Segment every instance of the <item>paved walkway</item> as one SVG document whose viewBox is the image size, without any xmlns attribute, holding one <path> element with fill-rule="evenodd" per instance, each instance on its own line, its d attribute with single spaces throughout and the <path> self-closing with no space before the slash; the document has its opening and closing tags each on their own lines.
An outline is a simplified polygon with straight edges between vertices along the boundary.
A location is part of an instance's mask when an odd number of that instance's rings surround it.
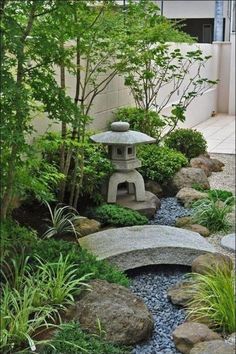
<svg viewBox="0 0 236 354">
<path fill-rule="evenodd" d="M 195 126 L 193 128 L 198 130 L 198 131 L 202 132 L 207 141 L 208 145 L 208 152 L 212 153 L 229 154 L 235 154 L 235 116 L 232 116 L 224 114 L 218 114 L 217 116 L 210 118 L 202 123 Z"/>
<path fill-rule="evenodd" d="M 164 264 L 171 264 L 191 266 L 194 259 L 198 256 L 207 252 L 215 252 L 215 248 L 205 239 L 197 233 L 179 228 L 159 225 L 147 225 L 141 226 L 126 227 L 106 230 L 92 234 L 79 239 L 80 246 L 95 254 L 100 259 L 107 259 L 123 271 L 149 265 Z"/>
</svg>

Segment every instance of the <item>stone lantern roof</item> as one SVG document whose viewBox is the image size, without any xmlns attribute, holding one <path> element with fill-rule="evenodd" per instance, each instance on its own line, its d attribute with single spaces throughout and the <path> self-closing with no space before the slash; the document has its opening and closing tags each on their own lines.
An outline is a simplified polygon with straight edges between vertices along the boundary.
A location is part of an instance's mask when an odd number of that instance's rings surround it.
<svg viewBox="0 0 236 354">
<path fill-rule="evenodd" d="M 128 122 L 113 122 L 111 125 L 111 131 L 109 131 L 101 133 L 91 136 L 91 140 L 92 140 L 97 143 L 105 144 L 110 145 L 131 145 L 145 143 L 153 143 L 157 140 L 143 133 L 136 131 L 129 130 L 130 126 Z"/>
</svg>

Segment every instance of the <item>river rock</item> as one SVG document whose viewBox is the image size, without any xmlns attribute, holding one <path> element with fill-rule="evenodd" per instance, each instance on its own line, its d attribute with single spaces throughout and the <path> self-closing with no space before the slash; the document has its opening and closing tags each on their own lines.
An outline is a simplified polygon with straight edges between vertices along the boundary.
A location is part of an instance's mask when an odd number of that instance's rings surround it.
<svg viewBox="0 0 236 354">
<path fill-rule="evenodd" d="M 190 216 L 186 216 L 178 218 L 177 217 L 175 224 L 175 226 L 181 228 L 186 225 L 190 225 L 193 221 L 192 217 Z"/>
<path fill-rule="evenodd" d="M 150 192 L 159 197 L 163 197 L 163 190 L 160 184 L 155 181 L 149 180 L 145 183 L 145 189 Z"/>
<path fill-rule="evenodd" d="M 211 176 L 212 172 L 211 171 L 211 166 L 210 159 L 204 156 L 202 156 L 200 157 L 192 158 L 190 161 L 190 163 L 191 167 L 196 168 L 201 168 L 206 173 L 207 177 Z"/>
<path fill-rule="evenodd" d="M 79 321 L 81 328 L 93 334 L 98 332 L 98 320 L 104 332 L 106 340 L 118 344 L 130 345 L 147 339 L 151 335 L 154 325 L 154 321 L 152 315 L 149 311 L 143 300 L 136 296 L 128 289 L 120 285 L 108 283 L 107 281 L 101 280 L 94 280 L 89 283 L 91 290 L 83 293 L 80 300 L 77 302 L 74 315 L 74 319 Z"/>
<path fill-rule="evenodd" d="M 210 329 L 204 324 L 199 323 L 195 322 L 185 322 L 185 323 L 177 327 L 172 334 L 173 335 L 173 339 L 177 349 L 182 353 L 186 354 L 190 353 L 191 349 L 193 348 L 195 344 L 206 341 L 217 340 L 221 338 L 218 334 L 214 332 Z"/>
<path fill-rule="evenodd" d="M 196 190 L 193 188 L 188 187 L 184 187 L 177 193 L 176 197 L 185 207 L 189 207 L 191 204 L 193 202 L 198 200 L 207 198 L 207 194 Z"/>
<path fill-rule="evenodd" d="M 235 354 L 234 347 L 231 345 L 221 340 L 214 340 L 210 341 L 206 341 L 201 343 L 196 344 L 190 352 L 190 354 Z"/>
<path fill-rule="evenodd" d="M 233 268 L 233 263 L 230 257 L 224 254 L 218 253 L 208 253 L 199 256 L 193 261 L 192 266 L 192 272 L 198 273 L 201 274 L 207 274 L 213 270 L 219 269 L 226 272 L 231 272 Z"/>
<path fill-rule="evenodd" d="M 192 299 L 191 293 L 190 292 L 192 284 L 191 282 L 182 282 L 175 285 L 169 289 L 168 288 L 167 297 L 174 305 L 185 306 L 186 306 L 188 302 Z"/>
<path fill-rule="evenodd" d="M 210 232 L 208 228 L 199 224 L 188 224 L 182 227 L 183 228 L 193 231 L 194 232 L 200 233 L 199 234 L 204 237 L 208 237 L 210 234 Z"/>
<path fill-rule="evenodd" d="M 79 236 L 84 236 L 97 232 L 101 229 L 101 223 L 93 219 L 90 219 L 86 217 L 79 217 L 79 219 L 75 221 L 74 226 L 75 226 L 75 230 L 79 233 Z"/>
<path fill-rule="evenodd" d="M 204 171 L 200 168 L 185 167 L 187 168 L 182 168 L 175 174 L 173 178 L 170 182 L 169 187 L 172 191 L 173 192 L 177 193 L 181 189 L 186 187 L 191 188 L 193 184 L 197 184 L 205 189 L 210 189 L 210 185 L 206 175 Z"/>
</svg>

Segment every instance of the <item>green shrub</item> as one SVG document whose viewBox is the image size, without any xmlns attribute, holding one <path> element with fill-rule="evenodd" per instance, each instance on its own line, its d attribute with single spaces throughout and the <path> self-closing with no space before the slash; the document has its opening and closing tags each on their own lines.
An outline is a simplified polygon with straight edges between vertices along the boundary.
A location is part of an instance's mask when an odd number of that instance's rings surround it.
<svg viewBox="0 0 236 354">
<path fill-rule="evenodd" d="M 228 231 L 231 225 L 228 218 L 228 213 L 232 210 L 232 206 L 228 205 L 227 199 L 224 203 L 219 200 L 209 199 L 203 199 L 197 201 L 192 205 L 193 213 L 192 217 L 195 222 L 199 224 L 208 228 L 211 232 L 224 231 Z"/>
<path fill-rule="evenodd" d="M 61 240 L 45 239 L 46 240 L 41 240 L 36 244 L 32 250 L 33 256 L 37 256 L 41 258 L 44 262 L 57 262 L 60 254 L 61 254 L 65 257 L 68 256 L 68 260 L 70 264 L 74 264 L 77 270 L 75 275 L 79 278 L 84 277 L 84 274 L 92 273 L 90 277 L 92 279 L 102 279 L 112 283 L 118 283 L 124 286 L 128 286 L 129 281 L 125 274 L 118 270 L 115 266 L 111 266 L 107 261 L 103 261 L 97 260 L 95 256 L 89 253 L 85 250 L 80 248 L 78 244 L 75 244 Z"/>
<path fill-rule="evenodd" d="M 80 354 L 84 353 L 95 354 L 127 354 L 131 352 L 127 347 L 119 346 L 107 342 L 100 336 L 88 334 L 82 331 L 78 323 L 71 322 L 66 324 L 62 325 L 60 329 L 57 333 L 54 339 L 50 344 L 54 346 L 54 348 L 52 347 L 44 348 L 43 354 L 55 354 L 59 353 L 64 354 Z"/>
<path fill-rule="evenodd" d="M 112 225 L 120 227 L 128 226 L 141 225 L 147 224 L 148 220 L 145 216 L 141 215 L 139 212 L 126 208 L 122 207 L 118 205 L 106 204 L 104 204 L 92 211 L 94 218 L 98 219 L 102 224 L 107 225 Z"/>
<path fill-rule="evenodd" d="M 162 129 L 166 124 L 161 118 L 159 114 L 153 111 L 147 111 L 143 109 L 132 107 L 124 107 L 119 109 L 114 113 L 115 121 L 127 121 L 130 125 L 130 129 L 142 132 L 155 138 L 159 141 L 161 136 Z"/>
<path fill-rule="evenodd" d="M 10 257 L 14 253 L 18 252 L 19 253 L 23 252 L 24 249 L 29 250 L 37 241 L 37 233 L 33 230 L 20 225 L 12 219 L 8 219 L 0 223 L 0 242 L 1 246 L 0 259 L 2 262 L 6 257 Z"/>
<path fill-rule="evenodd" d="M 201 154 L 205 153 L 207 148 L 207 143 L 201 132 L 191 129 L 185 129 L 181 128 L 183 129 L 178 129 L 170 133 L 165 140 L 165 144 L 170 148 L 174 149 L 182 153 L 189 159 L 199 156 Z"/>
<path fill-rule="evenodd" d="M 152 144 L 148 145 L 144 145 L 138 148 L 138 156 L 142 163 L 142 167 L 139 169 L 144 178 L 153 180 L 157 182 L 162 183 L 166 181 L 172 177 L 182 167 L 186 166 L 189 163 L 185 156 L 181 153 L 167 147 L 162 147 Z"/>
<path fill-rule="evenodd" d="M 188 315 L 198 321 L 206 321 L 210 327 L 228 333 L 236 332 L 235 303 L 235 278 L 233 273 L 225 272 L 219 269 L 214 269 L 208 275 L 192 274 L 191 277 L 194 282 L 191 295 L 192 295 L 192 299 L 188 304 Z"/>
</svg>

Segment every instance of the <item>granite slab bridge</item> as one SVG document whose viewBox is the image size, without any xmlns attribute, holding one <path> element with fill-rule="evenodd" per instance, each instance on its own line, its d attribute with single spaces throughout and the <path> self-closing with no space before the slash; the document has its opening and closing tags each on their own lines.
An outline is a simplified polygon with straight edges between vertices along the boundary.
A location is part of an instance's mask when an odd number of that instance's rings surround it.
<svg viewBox="0 0 236 354">
<path fill-rule="evenodd" d="M 97 256 L 98 259 L 102 260 L 106 259 L 123 271 L 150 265 L 166 264 L 191 266 L 193 260 L 198 256 L 207 253 L 216 253 L 215 248 L 204 238 L 195 232 L 178 228 L 168 226 L 152 225 L 147 225 L 143 226 L 138 226 L 109 229 L 92 234 L 79 239 L 80 246 Z"/>
</svg>

